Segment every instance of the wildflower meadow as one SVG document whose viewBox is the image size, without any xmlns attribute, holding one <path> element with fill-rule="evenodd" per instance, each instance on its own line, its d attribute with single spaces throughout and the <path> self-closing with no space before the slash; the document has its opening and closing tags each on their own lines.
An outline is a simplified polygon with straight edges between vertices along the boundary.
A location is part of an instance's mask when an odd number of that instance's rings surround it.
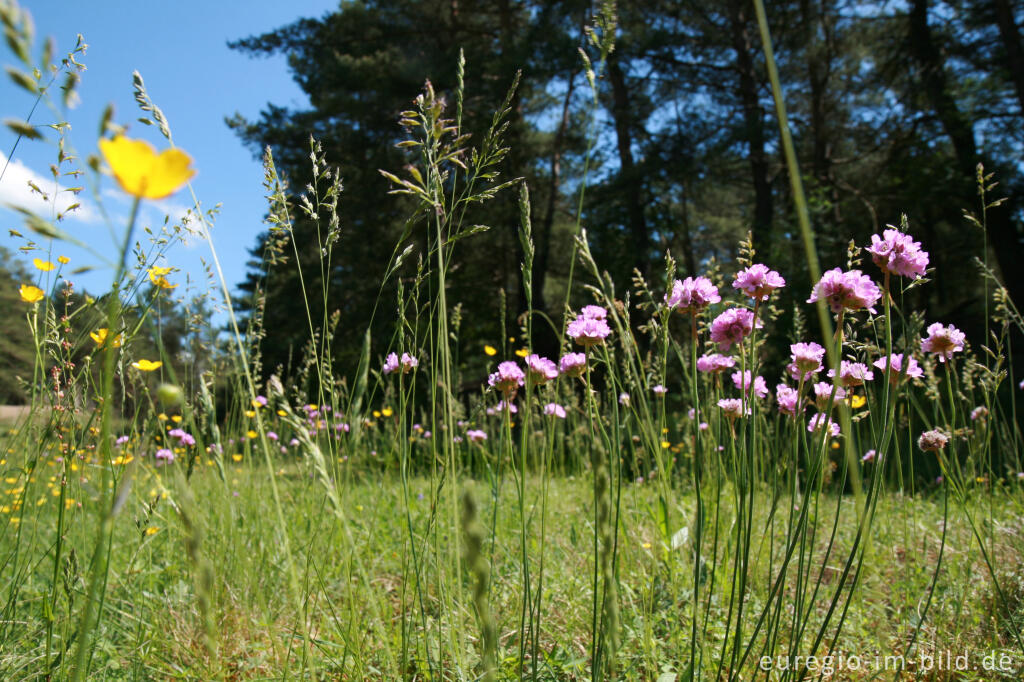
<svg viewBox="0 0 1024 682">
<path fill-rule="evenodd" d="M 68 281 L 78 264 L 62 254 L 77 238 L 56 217 L 26 213 L 15 231 L 24 244 L 22 278 L 9 284 L 29 360 L 24 405 L 0 418 L 0 680 L 292 679 L 343 680 L 1015 680 L 1024 678 L 1024 438 L 1017 417 L 1024 383 L 1011 363 L 1024 321 L 984 254 L 963 262 L 984 280 L 984 333 L 973 336 L 907 303 L 943 280 L 912 215 L 895 215 L 867 241 L 850 242 L 844 259 L 819 261 L 778 81 L 773 90 L 797 221 L 792 227 L 806 271 L 781 268 L 742 238 L 733 260 L 704 259 L 692 270 L 668 253 L 630 281 L 613 281 L 592 251 L 586 223 L 575 217 L 562 315 L 541 314 L 534 306 L 535 241 L 529 184 L 500 172 L 514 145 L 507 126 L 518 83 L 493 108 L 487 131 L 471 138 L 462 130 L 465 60 L 454 92 L 444 97 L 427 81 L 395 123 L 407 165 L 380 170 L 392 192 L 376 199 L 410 208 L 402 240 L 374 245 L 388 255 L 373 314 L 351 368 L 335 363 L 335 330 L 352 324 L 326 287 L 333 260 L 347 246 L 345 181 L 314 138 L 305 150 L 314 181 L 299 194 L 289 188 L 268 146 L 263 159 L 270 241 L 264 258 L 285 270 L 313 255 L 322 277 L 305 280 L 286 315 L 302 343 L 288 368 L 265 364 L 266 308 L 242 318 L 220 271 L 214 213 L 195 209 L 182 224 L 144 225 L 139 208 L 173 195 L 196 204 L 190 183 L 198 169 L 138 73 L 133 88 L 140 111 L 104 118 L 96 135 L 55 127 L 55 174 L 103 203 L 101 186 L 131 201 L 126 222 L 108 218 L 117 246 L 106 291 L 80 292 Z M 522 213 L 514 232 L 526 309 L 508 326 L 500 293 L 490 338 L 464 344 L 462 304 L 449 284 L 483 229 L 465 215 L 497 200 L 516 201 Z M 37 55 L 26 11 L 8 3 L 2 9 L 11 75 L 59 115 L 73 93 L 82 55 Z M 210 274 L 177 332 L 191 353 L 174 356 L 165 346 L 175 296 L 192 286 L 173 265 L 176 244 L 196 238 L 209 253 Z M 595 101 L 616 35 L 607 6 L 596 17 L 579 57 Z M 993 176 L 978 168 L 976 206 L 965 206 L 965 222 L 982 234 L 998 193 Z M 293 226 L 300 220 L 316 224 L 316 244 L 300 243 Z M 12 119 L 27 144 L 39 144 L 33 124 Z M 543 333 L 558 340 L 552 349 L 535 342 Z M 783 292 L 797 297 L 791 309 L 778 304 Z M 762 21 L 769 74 L 775 67 Z M 125 129 L 138 116 L 150 125 Z"/>
</svg>

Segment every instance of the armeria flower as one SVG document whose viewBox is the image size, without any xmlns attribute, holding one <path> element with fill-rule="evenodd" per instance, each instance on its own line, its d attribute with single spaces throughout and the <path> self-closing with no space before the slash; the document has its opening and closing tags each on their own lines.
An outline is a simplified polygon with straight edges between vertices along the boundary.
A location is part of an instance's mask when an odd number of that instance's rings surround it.
<svg viewBox="0 0 1024 682">
<path fill-rule="evenodd" d="M 148 277 L 152 284 L 160 289 L 171 290 L 177 287 L 177 284 L 172 284 L 166 279 L 166 275 L 170 274 L 174 270 L 170 267 L 159 267 L 155 266 L 148 269 Z"/>
<path fill-rule="evenodd" d="M 948 442 L 948 437 L 938 429 L 934 429 L 922 433 L 918 440 L 918 445 L 921 450 L 926 452 L 930 451 L 937 452 L 945 448 Z"/>
<path fill-rule="evenodd" d="M 567 326 L 567 333 L 576 343 L 586 347 L 602 343 L 611 333 L 611 329 L 603 318 L 589 317 L 586 314 L 582 314 Z M 587 306 L 587 308 L 603 311 L 605 310 L 597 306 Z"/>
<path fill-rule="evenodd" d="M 930 325 L 927 329 L 928 337 L 921 341 L 921 351 L 935 354 L 942 363 L 952 359 L 953 353 L 962 351 L 966 337 L 964 333 L 952 325 L 945 326 L 937 322 Z"/>
<path fill-rule="evenodd" d="M 131 366 L 137 370 L 146 372 L 158 370 L 162 365 L 162 361 L 152 361 L 145 359 L 140 359 L 139 361 L 133 362 Z"/>
<path fill-rule="evenodd" d="M 525 375 L 521 368 L 513 361 L 504 361 L 498 365 L 497 371 L 491 374 L 488 379 L 489 386 L 496 388 L 507 396 L 514 394 L 519 387 L 524 385 L 525 381 Z"/>
<path fill-rule="evenodd" d="M 881 237 L 876 234 L 871 236 L 872 244 L 866 250 L 871 253 L 873 262 L 883 271 L 901 276 L 917 279 L 925 274 L 929 261 L 929 254 L 920 248 L 921 245 L 910 236 L 895 229 L 886 229 Z"/>
<path fill-rule="evenodd" d="M 418 367 L 419 362 L 417 358 L 408 353 L 403 352 L 400 361 L 401 366 L 403 373 L 408 373 L 414 368 Z"/>
<path fill-rule="evenodd" d="M 558 377 L 558 368 L 552 360 L 535 354 L 530 354 L 525 357 L 525 362 L 531 380 L 538 385 L 543 384 Z"/>
<path fill-rule="evenodd" d="M 566 412 L 563 406 L 556 403 L 547 403 L 543 409 L 543 413 L 548 416 L 553 416 L 562 419 L 566 419 Z"/>
<path fill-rule="evenodd" d="M 815 403 L 818 410 L 824 412 L 830 408 L 829 401 L 832 394 L 833 384 L 826 382 L 819 382 L 814 384 L 813 388 L 815 395 Z M 840 387 L 835 387 L 835 395 L 833 404 L 840 402 L 846 397 L 846 393 L 844 389 Z"/>
<path fill-rule="evenodd" d="M 707 277 L 688 277 L 684 280 L 674 280 L 671 292 L 666 294 L 665 303 L 670 308 L 685 313 L 697 314 L 710 305 L 722 301 L 717 288 Z"/>
<path fill-rule="evenodd" d="M 658 384 L 651 389 L 654 394 L 658 397 L 662 397 L 667 394 L 668 390 L 664 385 Z"/>
<path fill-rule="evenodd" d="M 736 362 L 735 358 L 721 355 L 721 354 L 714 353 L 702 355 L 697 361 L 697 367 L 698 371 L 706 373 L 713 373 L 720 372 L 735 366 Z"/>
<path fill-rule="evenodd" d="M 619 394 L 618 400 L 619 404 L 625 407 L 630 407 L 630 396 L 627 392 L 623 392 Z"/>
<path fill-rule="evenodd" d="M 95 342 L 98 347 L 102 347 L 107 339 L 110 331 L 106 328 L 100 328 L 89 334 L 91 339 Z M 113 340 L 113 345 L 115 348 L 121 346 L 123 342 L 123 334 L 118 334 Z"/>
<path fill-rule="evenodd" d="M 118 183 L 125 192 L 138 198 L 157 199 L 166 198 L 178 190 L 194 176 L 195 172 L 191 167 L 192 160 L 184 151 L 174 148 L 164 150 L 158 154 L 153 146 L 144 140 L 130 139 L 120 135 L 109 140 L 104 138 L 99 140 L 99 148 Z"/>
<path fill-rule="evenodd" d="M 559 368 L 562 374 L 578 377 L 584 373 L 586 365 L 586 355 L 583 353 L 574 353 L 570 352 L 561 357 L 559 364 Z"/>
<path fill-rule="evenodd" d="M 970 418 L 972 421 L 983 420 L 988 416 L 989 410 L 984 406 L 978 406 L 973 409 L 970 414 Z"/>
<path fill-rule="evenodd" d="M 174 461 L 175 456 L 172 450 L 166 448 L 162 448 L 157 450 L 155 454 L 155 458 L 169 463 Z"/>
<path fill-rule="evenodd" d="M 385 375 L 395 372 L 399 366 L 399 358 L 396 352 L 391 352 L 386 357 L 382 370 Z"/>
<path fill-rule="evenodd" d="M 168 436 L 178 439 L 181 444 L 187 446 L 193 446 L 196 442 L 193 436 L 180 428 L 176 428 L 168 431 Z"/>
<path fill-rule="evenodd" d="M 19 295 L 24 302 L 33 304 L 38 302 L 44 298 L 44 292 L 40 289 L 32 285 L 22 284 L 19 289 Z"/>
<path fill-rule="evenodd" d="M 840 426 L 828 418 L 822 413 L 816 413 L 809 421 L 807 430 L 812 433 L 823 428 L 834 437 L 840 436 Z"/>
<path fill-rule="evenodd" d="M 776 400 L 780 413 L 791 416 L 796 416 L 800 400 L 799 392 L 795 389 L 784 384 L 778 384 L 776 388 Z"/>
<path fill-rule="evenodd" d="M 595 305 L 586 305 L 581 310 L 581 316 L 586 319 L 599 320 L 606 320 L 607 316 L 607 310 L 603 307 Z"/>
<path fill-rule="evenodd" d="M 48 272 L 53 270 L 57 267 L 55 264 L 49 261 L 45 261 L 39 258 L 34 258 L 33 261 L 34 266 L 39 270 L 43 272 Z"/>
<path fill-rule="evenodd" d="M 867 462 L 872 462 L 876 459 L 877 453 L 875 449 L 870 449 L 864 454 L 862 458 L 862 462 L 869 463 Z"/>
<path fill-rule="evenodd" d="M 790 345 L 792 363 L 798 372 L 804 375 L 805 380 L 807 375 L 816 373 L 822 369 L 822 361 L 827 350 L 819 344 L 814 342 L 803 342 Z"/>
<path fill-rule="evenodd" d="M 752 332 L 754 323 L 754 313 L 746 308 L 730 308 L 717 316 L 712 323 L 711 332 L 712 341 L 718 344 L 721 351 L 727 351 L 733 344 L 741 341 Z M 759 321 L 757 326 L 761 326 Z"/>
<path fill-rule="evenodd" d="M 488 437 L 485 431 L 471 429 L 466 432 L 466 437 L 470 442 L 479 443 L 486 441 Z"/>
<path fill-rule="evenodd" d="M 745 393 L 750 392 L 751 380 L 751 370 L 746 370 L 742 374 L 739 371 L 732 373 L 731 377 L 735 387 Z M 762 376 L 756 376 L 753 380 L 753 392 L 755 396 L 762 399 L 768 396 L 769 392 L 765 381 Z"/>
<path fill-rule="evenodd" d="M 840 366 L 840 385 L 848 388 L 862 385 L 867 381 L 873 380 L 873 372 L 867 365 L 843 360 Z M 828 378 L 835 378 L 835 371 L 830 369 L 827 374 Z"/>
<path fill-rule="evenodd" d="M 493 414 L 500 413 L 507 410 L 511 414 L 518 414 L 518 407 L 513 403 L 501 399 L 493 409 L 493 413 L 490 409 L 486 412 L 493 417 Z"/>
<path fill-rule="evenodd" d="M 764 264 L 754 264 L 737 274 L 733 287 L 742 291 L 757 301 L 765 301 L 773 291 L 785 286 L 785 281 L 778 272 L 771 270 Z"/>
<path fill-rule="evenodd" d="M 741 417 L 744 413 L 743 408 L 743 402 L 739 399 L 720 399 L 717 404 L 722 409 L 725 416 L 731 420 Z M 747 416 L 751 413 L 749 405 L 746 409 Z"/>
<path fill-rule="evenodd" d="M 874 366 L 888 373 L 888 377 L 890 381 L 894 385 L 898 383 L 902 371 L 904 354 L 892 354 L 890 357 L 891 362 L 884 358 L 880 358 L 873 363 Z M 907 378 L 918 378 L 922 377 L 924 373 L 915 359 L 911 356 L 908 363 L 906 374 Z"/>
<path fill-rule="evenodd" d="M 867 309 L 871 314 L 875 312 L 874 306 L 881 297 L 882 293 L 878 286 L 869 277 L 858 270 L 843 272 L 838 267 L 826 272 L 812 290 L 808 303 L 813 303 L 821 299 L 827 302 L 832 312 L 838 313 L 844 310 L 856 311 L 862 309 Z"/>
<path fill-rule="evenodd" d="M 119 447 L 123 445 L 129 441 L 129 436 L 123 435 L 118 437 L 115 441 L 115 445 Z"/>
</svg>

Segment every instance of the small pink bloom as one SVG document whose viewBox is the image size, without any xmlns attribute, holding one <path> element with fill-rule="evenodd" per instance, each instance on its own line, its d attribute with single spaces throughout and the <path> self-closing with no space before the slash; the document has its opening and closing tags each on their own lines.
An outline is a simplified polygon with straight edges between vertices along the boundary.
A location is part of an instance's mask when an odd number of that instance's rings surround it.
<svg viewBox="0 0 1024 682">
<path fill-rule="evenodd" d="M 858 270 L 843 272 L 838 267 L 824 273 L 822 277 L 812 290 L 808 303 L 814 303 L 820 299 L 825 300 L 834 314 L 845 310 L 853 311 L 867 309 L 871 314 L 875 312 L 874 306 L 882 296 L 881 291 L 868 276 L 863 274 Z"/>
<path fill-rule="evenodd" d="M 664 385 L 658 384 L 652 388 L 652 392 L 658 397 L 662 397 L 667 394 L 668 390 Z"/>
<path fill-rule="evenodd" d="M 821 413 L 816 413 L 810 420 L 807 428 L 808 432 L 814 432 L 822 428 L 826 429 L 834 438 L 840 435 L 840 426 Z"/>
<path fill-rule="evenodd" d="M 840 384 L 847 388 L 863 385 L 865 381 L 869 381 L 873 380 L 873 372 L 868 366 L 862 363 L 856 363 L 843 360 L 840 367 Z M 834 378 L 835 374 L 834 370 L 830 369 L 827 374 L 829 378 Z"/>
<path fill-rule="evenodd" d="M 469 430 L 466 432 L 466 436 L 470 442 L 479 443 L 486 441 L 488 437 L 485 431 L 479 430 Z"/>
<path fill-rule="evenodd" d="M 751 383 L 751 370 L 745 370 L 742 374 L 739 371 L 732 373 L 731 377 L 735 387 L 743 392 L 749 392 Z M 756 376 L 753 380 L 753 391 L 755 396 L 764 399 L 769 393 L 765 380 L 762 376 Z"/>
<path fill-rule="evenodd" d="M 815 403 L 818 410 L 824 412 L 828 410 L 829 406 L 829 401 L 833 388 L 833 384 L 826 382 L 818 382 L 813 387 L 815 395 Z M 842 387 L 837 387 L 833 404 L 840 401 L 845 398 L 846 393 Z"/>
<path fill-rule="evenodd" d="M 872 260 L 882 271 L 915 279 L 924 276 L 929 262 L 929 254 L 921 249 L 919 242 L 914 241 L 912 237 L 895 229 L 886 229 L 880 238 L 878 234 L 872 235 L 872 244 L 866 250 L 872 254 Z"/>
<path fill-rule="evenodd" d="M 671 292 L 665 296 L 665 302 L 668 307 L 681 312 L 695 314 L 700 312 L 710 305 L 722 301 L 718 290 L 710 280 L 705 277 L 688 277 L 684 280 L 675 280 Z"/>
<path fill-rule="evenodd" d="M 586 355 L 583 353 L 575 353 L 569 352 L 560 359 L 559 366 L 561 373 L 567 375 L 577 377 L 581 376 L 584 372 L 586 367 Z"/>
<path fill-rule="evenodd" d="M 924 432 L 919 436 L 918 445 L 921 450 L 927 452 L 929 451 L 936 452 L 943 449 L 948 443 L 948 437 L 939 430 L 936 429 Z"/>
<path fill-rule="evenodd" d="M 535 354 L 530 354 L 525 359 L 525 363 L 532 381 L 539 385 L 558 377 L 558 369 L 553 361 Z"/>
<path fill-rule="evenodd" d="M 771 270 L 764 264 L 754 264 L 737 274 L 733 287 L 742 291 L 755 300 L 760 301 L 766 300 L 773 291 L 786 285 L 785 281 L 778 272 Z"/>
<path fill-rule="evenodd" d="M 928 337 L 921 341 L 921 351 L 935 354 L 941 363 L 952 359 L 953 353 L 962 351 L 966 338 L 964 333 L 952 325 L 945 326 L 937 322 L 930 325 L 927 329 Z"/>
<path fill-rule="evenodd" d="M 798 391 L 784 384 L 779 384 L 776 388 L 776 400 L 780 413 L 792 416 L 796 416 L 797 411 L 800 400 Z"/>
<path fill-rule="evenodd" d="M 731 420 L 743 416 L 743 402 L 739 399 L 720 399 L 717 404 L 722 409 L 725 416 Z M 748 416 L 751 412 L 749 405 L 745 411 Z"/>
<path fill-rule="evenodd" d="M 710 373 L 720 372 L 726 369 L 734 367 L 736 362 L 734 358 L 714 353 L 702 355 L 697 361 L 697 368 L 699 372 Z"/>
<path fill-rule="evenodd" d="M 731 308 L 718 315 L 712 323 L 711 334 L 712 341 L 718 344 L 720 351 L 726 351 L 735 343 L 741 342 L 744 338 L 752 332 L 754 323 L 754 313 L 746 308 Z"/>
<path fill-rule="evenodd" d="M 566 412 L 563 406 L 556 403 L 549 403 L 543 407 L 543 411 L 545 415 L 552 416 L 562 419 L 566 419 Z"/>
<path fill-rule="evenodd" d="M 603 318 L 589 317 L 585 314 L 581 314 L 567 326 L 567 333 L 577 344 L 587 347 L 602 343 L 611 333 L 611 329 Z M 589 306 L 586 308 L 593 308 L 604 312 L 604 309 L 597 306 Z"/>
<path fill-rule="evenodd" d="M 891 354 L 891 363 L 885 358 L 880 358 L 873 363 L 874 366 L 887 373 L 890 381 L 893 385 L 898 383 L 902 371 L 904 354 Z M 907 378 L 919 378 L 925 374 L 915 359 L 911 357 L 908 363 L 906 374 Z"/>
<path fill-rule="evenodd" d="M 507 396 L 514 394 L 520 386 L 523 386 L 525 382 L 525 375 L 521 368 L 513 361 L 504 361 L 498 365 L 497 371 L 491 374 L 488 379 L 489 385 L 497 389 Z"/>
</svg>

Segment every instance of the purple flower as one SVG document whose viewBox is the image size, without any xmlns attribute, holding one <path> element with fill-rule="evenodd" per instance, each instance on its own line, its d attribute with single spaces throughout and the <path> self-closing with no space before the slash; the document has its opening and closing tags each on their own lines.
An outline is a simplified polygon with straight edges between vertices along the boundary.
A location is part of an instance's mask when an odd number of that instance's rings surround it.
<svg viewBox="0 0 1024 682">
<path fill-rule="evenodd" d="M 173 462 L 175 458 L 175 456 L 172 450 L 165 448 L 156 450 L 155 457 L 158 460 L 164 461 L 168 463 Z"/>
<path fill-rule="evenodd" d="M 168 431 L 168 436 L 178 439 L 180 444 L 188 446 L 194 446 L 196 441 L 193 436 L 189 434 L 180 428 L 176 428 Z"/>
<path fill-rule="evenodd" d="M 576 353 L 570 352 L 560 358 L 559 367 L 561 373 L 571 376 L 578 377 L 584 373 L 586 365 L 586 355 L 583 353 Z"/>
<path fill-rule="evenodd" d="M 822 369 L 822 359 L 824 358 L 826 351 L 821 345 L 814 342 L 803 342 L 791 345 L 791 357 L 792 363 L 796 370 L 806 379 L 812 374 L 816 373 Z M 799 376 L 793 377 L 799 379 Z"/>
<path fill-rule="evenodd" d="M 710 280 L 705 277 L 688 277 L 684 280 L 675 280 L 670 293 L 665 295 L 665 303 L 670 308 L 685 313 L 697 314 L 703 310 L 709 305 L 720 302 L 721 298 L 717 289 Z"/>
<path fill-rule="evenodd" d="M 475 430 L 471 429 L 466 432 L 466 436 L 470 442 L 479 443 L 487 440 L 487 435 L 485 431 L 479 430 Z"/>
<path fill-rule="evenodd" d="M 391 374 L 399 368 L 399 358 L 397 354 L 391 351 L 386 357 L 382 370 L 384 374 Z"/>
<path fill-rule="evenodd" d="M 517 414 L 518 410 L 517 406 L 513 403 L 502 400 L 494 408 L 495 412 L 500 412 L 506 410 L 511 414 Z"/>
<path fill-rule="evenodd" d="M 937 322 L 930 325 L 927 329 L 928 337 L 921 341 L 921 351 L 936 354 L 940 362 L 945 362 L 952 359 L 953 353 L 962 351 L 966 337 L 964 333 L 952 325 L 945 326 Z"/>
<path fill-rule="evenodd" d="M 586 319 L 597 320 L 606 320 L 607 316 L 607 312 L 605 308 L 595 305 L 586 305 L 581 310 L 581 316 Z"/>
<path fill-rule="evenodd" d="M 272 431 L 268 431 L 265 436 L 270 440 L 275 441 L 279 441 L 279 435 Z"/>
<path fill-rule="evenodd" d="M 936 452 L 943 449 L 948 443 L 948 437 L 939 430 L 936 429 L 924 432 L 919 436 L 918 445 L 921 450 L 927 452 L 929 451 Z"/>
<path fill-rule="evenodd" d="M 656 396 L 661 397 L 667 394 L 668 390 L 664 385 L 658 384 L 653 387 L 652 391 Z"/>
<path fill-rule="evenodd" d="M 739 399 L 720 399 L 717 404 L 722 409 L 725 416 L 731 420 L 739 417 L 743 415 L 743 402 Z M 749 405 L 745 411 L 748 416 L 751 412 Z"/>
<path fill-rule="evenodd" d="M 115 444 L 116 446 L 120 446 L 123 445 L 129 441 L 129 436 L 125 435 L 122 435 L 116 439 Z"/>
<path fill-rule="evenodd" d="M 784 384 L 778 384 L 776 388 L 776 400 L 780 413 L 795 417 L 800 402 L 799 391 Z"/>
<path fill-rule="evenodd" d="M 726 351 L 735 343 L 740 342 L 753 331 L 754 315 L 752 311 L 744 308 L 730 308 L 717 316 L 712 323 L 711 334 L 711 339 L 719 345 L 719 350 Z"/>
<path fill-rule="evenodd" d="M 748 393 L 750 389 L 751 381 L 751 370 L 745 370 L 742 374 L 739 371 L 732 373 L 731 377 L 735 387 L 743 392 Z M 753 391 L 755 396 L 759 398 L 766 398 L 769 392 L 764 378 L 760 376 L 756 376 L 753 380 Z"/>
<path fill-rule="evenodd" d="M 268 401 L 266 397 L 262 395 L 257 395 L 259 396 L 256 396 L 255 400 L 259 405 L 264 407 L 267 405 Z"/>
<path fill-rule="evenodd" d="M 555 363 L 551 360 L 535 354 L 530 354 L 525 359 L 525 363 L 531 380 L 538 385 L 543 384 L 558 377 L 558 369 Z"/>
<path fill-rule="evenodd" d="M 816 413 L 809 421 L 807 430 L 812 433 L 822 428 L 831 433 L 834 438 L 840 435 L 840 426 L 821 413 Z"/>
<path fill-rule="evenodd" d="M 403 373 L 408 373 L 413 369 L 418 366 L 418 359 L 411 355 L 403 352 L 400 359 L 396 353 L 392 352 L 386 356 L 385 362 L 382 370 L 384 374 L 389 374 L 394 372 L 401 368 Z"/>
<path fill-rule="evenodd" d="M 856 363 L 843 360 L 840 367 L 840 384 L 847 388 L 863 385 L 864 382 L 873 380 L 873 372 L 868 366 L 862 363 Z M 829 378 L 834 378 L 835 374 L 834 370 L 830 369 L 827 374 Z"/>
<path fill-rule="evenodd" d="M 903 358 L 903 354 L 892 354 L 890 357 L 891 362 L 884 358 L 880 358 L 872 364 L 884 372 L 887 371 L 890 382 L 894 385 L 898 383 L 902 369 Z M 924 373 L 915 359 L 912 356 L 909 360 L 907 369 L 906 376 L 910 378 L 918 378 L 922 377 Z"/>
<path fill-rule="evenodd" d="M 863 274 L 858 270 L 852 270 L 844 273 L 838 267 L 826 272 L 812 290 L 808 303 L 813 303 L 820 299 L 826 301 L 834 314 L 845 310 L 855 311 L 866 308 L 871 314 L 875 312 L 874 306 L 882 296 L 881 291 L 868 276 Z"/>
<path fill-rule="evenodd" d="M 984 406 L 978 406 L 973 409 L 970 414 L 970 418 L 972 421 L 983 420 L 988 416 L 989 410 Z"/>
<path fill-rule="evenodd" d="M 497 389 L 507 396 L 513 395 L 520 386 L 524 385 L 525 379 L 525 374 L 514 361 L 504 361 L 498 365 L 497 371 L 491 374 L 488 379 L 489 385 Z"/>
<path fill-rule="evenodd" d="M 604 318 L 589 317 L 584 313 L 577 317 L 574 321 L 570 322 L 567 328 L 567 333 L 577 344 L 587 347 L 601 343 L 611 334 L 611 330 Z M 595 309 L 604 312 L 604 309 L 597 306 L 587 306 L 587 308 Z"/>
<path fill-rule="evenodd" d="M 556 403 L 549 403 L 544 406 L 543 411 L 545 415 L 552 416 L 562 419 L 566 419 L 566 412 L 563 406 Z"/>
<path fill-rule="evenodd" d="M 871 236 L 872 244 L 866 250 L 872 254 L 872 260 L 882 271 L 910 278 L 916 279 L 924 275 L 929 263 L 929 254 L 921 249 L 919 242 L 914 241 L 912 237 L 895 229 L 886 229 L 881 237 L 876 234 Z"/>
<path fill-rule="evenodd" d="M 875 449 L 871 449 L 866 452 L 862 458 L 862 462 L 872 462 L 876 459 L 877 453 Z"/>
<path fill-rule="evenodd" d="M 419 362 L 417 358 L 407 353 L 403 352 L 400 361 L 403 373 L 408 373 L 414 368 L 418 367 Z"/>
<path fill-rule="evenodd" d="M 735 358 L 734 358 L 715 353 L 702 355 L 697 361 L 697 367 L 698 371 L 706 373 L 720 372 L 726 369 L 734 367 L 736 363 Z"/>
<path fill-rule="evenodd" d="M 833 384 L 826 382 L 819 382 L 813 385 L 815 396 L 815 403 L 818 410 L 824 412 L 830 408 L 829 401 L 832 394 Z M 844 389 L 840 387 L 836 387 L 835 397 L 833 403 L 840 401 L 846 397 L 846 393 Z"/>
<path fill-rule="evenodd" d="M 785 281 L 778 272 L 771 270 L 764 264 L 754 264 L 737 274 L 733 287 L 742 291 L 757 301 L 763 301 L 767 299 L 773 290 L 784 287 Z"/>
</svg>

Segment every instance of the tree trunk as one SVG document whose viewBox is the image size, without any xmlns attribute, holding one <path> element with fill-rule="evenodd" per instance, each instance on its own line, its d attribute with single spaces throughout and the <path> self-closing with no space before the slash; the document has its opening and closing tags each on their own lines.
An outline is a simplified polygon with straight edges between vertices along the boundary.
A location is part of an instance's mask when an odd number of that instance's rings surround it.
<svg viewBox="0 0 1024 682">
<path fill-rule="evenodd" d="M 1012 79 L 1021 109 L 1021 113 L 1024 114 L 1024 49 L 1022 45 L 1020 33 L 1014 19 L 1013 8 L 1008 0 L 993 0 L 997 25 L 1006 55 L 1006 69 Z"/>
</svg>

